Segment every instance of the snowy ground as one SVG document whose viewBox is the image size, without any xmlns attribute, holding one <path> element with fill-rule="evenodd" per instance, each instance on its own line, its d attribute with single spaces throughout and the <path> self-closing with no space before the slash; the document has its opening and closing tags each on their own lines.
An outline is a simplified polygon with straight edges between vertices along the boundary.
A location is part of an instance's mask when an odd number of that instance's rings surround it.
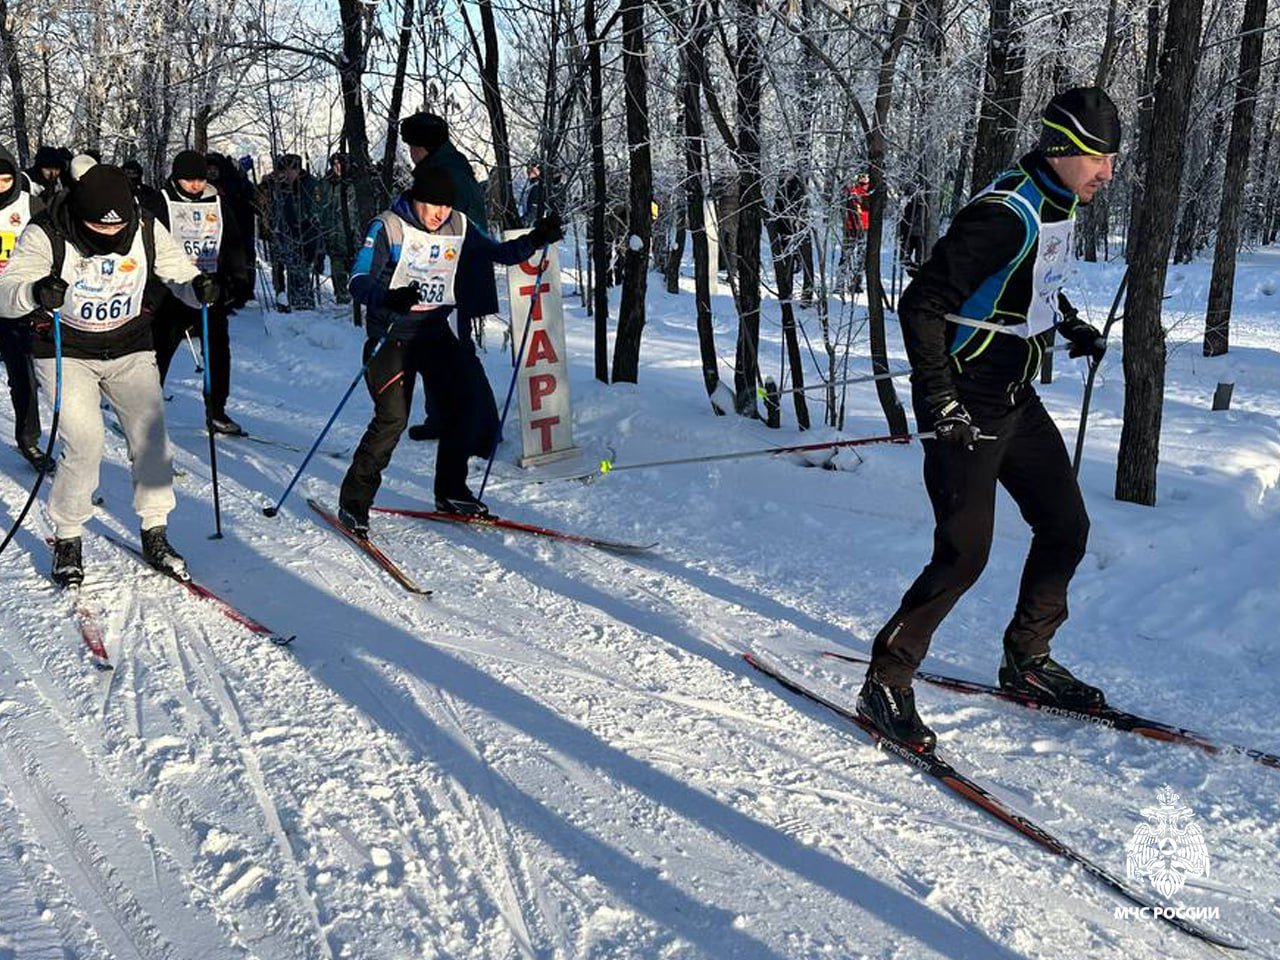
<svg viewBox="0 0 1280 960">
<path fill-rule="evenodd" d="M 261 516 L 300 460 L 284 449 L 228 440 L 219 447 L 226 540 L 214 543 L 198 382 L 180 354 L 168 414 L 181 477 L 170 534 L 200 579 L 297 643 L 285 651 L 259 641 L 98 537 L 87 538 L 88 599 L 102 609 L 120 666 L 104 707 L 104 676 L 86 667 L 63 600 L 51 588 L 42 509 L 0 561 L 0 959 L 181 958 L 925 958 L 1200 957 L 1213 952 L 1159 924 L 1114 918 L 1119 901 L 1066 862 L 1044 853 L 745 667 L 739 654 L 759 647 L 852 703 L 860 672 L 821 665 L 812 654 L 834 646 L 862 652 L 927 557 L 931 527 L 916 447 L 870 448 L 827 471 L 769 459 L 616 474 L 595 483 L 525 484 L 508 447 L 487 498 L 499 512 L 549 525 L 662 544 L 650 554 L 626 557 L 489 531 L 375 517 L 375 535 L 435 596 L 410 597 L 306 511 L 306 493 L 332 502 L 346 462 L 321 454 L 279 518 Z M 1111 496 L 1123 393 L 1118 349 L 1109 354 L 1097 387 L 1082 480 L 1094 528 L 1056 651 L 1124 706 L 1235 742 L 1279 751 L 1280 611 L 1280 251 L 1262 251 L 1240 267 L 1231 359 L 1208 365 L 1197 347 L 1208 268 L 1175 267 L 1166 319 L 1172 329 L 1158 508 L 1117 504 Z M 1011 706 L 920 688 L 921 707 L 947 753 L 1027 814 L 1123 875 L 1125 844 L 1165 783 L 1195 810 L 1212 866 L 1176 898 L 1183 904 L 1221 908 L 1217 923 L 1263 956 L 1280 957 L 1280 773 L 1254 764 L 1038 716 Z M 712 414 L 701 388 L 691 294 L 652 293 L 640 386 L 604 387 L 591 379 L 590 321 L 576 308 L 569 319 L 577 437 L 589 454 L 626 462 L 800 441 L 788 402 L 782 431 Z M 252 433 L 307 446 L 357 369 L 360 334 L 331 306 L 314 314 L 242 314 L 234 323 L 233 411 Z M 939 632 L 929 667 L 991 680 L 1028 536 L 1011 503 L 1002 502 L 989 570 Z M 405 441 L 397 452 L 381 502 L 417 505 L 429 499 L 432 445 Z M 101 524 L 135 536 L 123 442 L 109 434 Z M 1081 395 L 1081 368 L 1059 355 L 1059 381 L 1041 391 L 1071 444 Z M 1 403 L 0 487 L 11 518 L 32 475 L 13 449 L 9 405 Z M 1116 265 L 1085 265 L 1078 303 L 1100 324 L 1121 271 Z M 848 435 L 884 432 L 872 387 L 850 388 Z M 358 439 L 370 405 L 360 390 L 324 446 L 341 455 Z M 1225 370 L 1237 384 L 1233 412 L 1210 414 L 1211 388 Z M 720 355 L 732 357 L 734 324 L 728 295 L 716 300 Z M 777 373 L 777 310 L 767 313 L 761 356 Z M 501 394 L 510 368 L 495 343 L 486 364 Z M 865 341 L 854 346 L 854 373 L 867 370 Z"/>
</svg>

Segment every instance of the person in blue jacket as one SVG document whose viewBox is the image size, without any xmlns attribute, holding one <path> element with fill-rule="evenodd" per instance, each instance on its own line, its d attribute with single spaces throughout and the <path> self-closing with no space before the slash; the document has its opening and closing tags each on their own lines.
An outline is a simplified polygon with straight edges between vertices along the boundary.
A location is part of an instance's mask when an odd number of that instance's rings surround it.
<svg viewBox="0 0 1280 960">
<path fill-rule="evenodd" d="M 497 242 L 454 207 L 458 192 L 449 171 L 419 165 L 412 186 L 370 224 L 354 264 L 350 284 L 352 298 L 367 308 L 365 359 L 370 360 L 365 380 L 374 404 L 374 414 L 354 454 L 340 491 L 339 518 L 357 536 L 367 536 L 369 511 L 394 450 L 408 422 L 415 378 L 420 374 L 442 417 L 434 480 L 435 503 L 438 511 L 467 515 L 485 515 L 487 510 L 466 485 L 468 460 L 475 450 L 492 448 L 498 425 L 482 364 L 458 336 L 457 317 L 467 311 L 481 286 L 471 279 L 491 271 L 491 263 L 516 264 L 564 236 L 559 216 L 543 217 L 529 233 L 507 242 Z M 373 351 L 386 333 L 387 339 L 375 356 Z"/>
</svg>

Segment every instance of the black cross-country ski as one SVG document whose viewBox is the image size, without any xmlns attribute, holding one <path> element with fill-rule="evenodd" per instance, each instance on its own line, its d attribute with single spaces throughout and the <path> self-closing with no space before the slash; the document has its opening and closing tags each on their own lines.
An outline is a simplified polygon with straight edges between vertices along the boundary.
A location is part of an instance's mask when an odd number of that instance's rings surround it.
<svg viewBox="0 0 1280 960">
<path fill-rule="evenodd" d="M 878 746 L 937 780 L 953 792 L 1051 853 L 1066 858 L 1124 899 L 1142 908 L 1150 909 L 1152 914 L 1184 933 L 1208 943 L 1231 950 L 1245 950 L 1245 947 L 1176 914 L 1134 888 L 1102 866 L 1060 840 L 1036 823 L 1017 812 L 976 781 L 957 770 L 935 752 L 923 753 L 884 737 L 854 710 L 835 702 L 786 674 L 779 667 L 748 652 L 744 657 L 747 663 L 791 692 L 823 707 L 854 724 L 871 737 Z"/>
<path fill-rule="evenodd" d="M 422 587 L 401 570 L 379 547 L 366 537 L 357 536 L 343 524 L 335 514 L 314 499 L 308 499 L 307 503 L 328 525 L 359 549 L 401 586 L 409 592 L 423 596 L 431 596 L 431 591 Z"/>
<path fill-rule="evenodd" d="M 1005 690 L 995 685 L 917 670 L 914 675 L 919 680 L 956 692 L 991 696 L 1051 715 L 1140 735 L 1154 740 L 1191 746 L 1212 754 L 1225 753 L 1245 756 L 1263 765 L 1280 770 L 1280 756 L 1255 749 L 1219 742 L 1201 734 L 1109 706 L 1094 709 L 1076 710 L 1045 704 L 1031 697 Z M 825 650 L 823 657 L 849 663 L 866 664 L 870 661 L 861 655 Z"/>
<path fill-rule="evenodd" d="M 619 553 L 636 553 L 649 550 L 657 546 L 657 542 L 646 544 L 639 544 L 557 530 L 493 515 L 479 516 L 470 516 L 415 509 L 373 506 L 372 511 L 392 515 L 475 526 L 496 528 L 527 533 L 543 537 Z"/>
<path fill-rule="evenodd" d="M 191 594 L 207 602 L 226 617 L 244 627 L 253 633 L 266 639 L 279 646 L 287 645 L 296 639 L 295 635 L 286 636 L 275 631 L 257 621 L 211 590 L 191 578 L 189 572 L 185 575 L 161 570 L 156 571 L 184 587 Z M 109 541 L 127 551 L 150 569 L 155 569 L 147 561 L 141 549 L 109 532 L 104 532 L 103 536 Z"/>
</svg>

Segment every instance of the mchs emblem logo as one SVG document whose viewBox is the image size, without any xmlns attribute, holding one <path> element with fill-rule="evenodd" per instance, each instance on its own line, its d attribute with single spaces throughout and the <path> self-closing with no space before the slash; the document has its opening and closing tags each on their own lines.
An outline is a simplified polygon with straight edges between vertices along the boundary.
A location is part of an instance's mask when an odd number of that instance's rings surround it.
<svg viewBox="0 0 1280 960">
<path fill-rule="evenodd" d="M 1126 872 L 1128 879 L 1148 879 L 1158 892 L 1168 899 L 1181 890 L 1187 879 L 1208 876 L 1209 862 L 1204 836 L 1199 826 L 1192 821 L 1194 813 L 1168 785 L 1157 791 L 1158 806 L 1145 809 L 1141 812 L 1147 822 L 1138 826 L 1126 847 Z"/>
</svg>

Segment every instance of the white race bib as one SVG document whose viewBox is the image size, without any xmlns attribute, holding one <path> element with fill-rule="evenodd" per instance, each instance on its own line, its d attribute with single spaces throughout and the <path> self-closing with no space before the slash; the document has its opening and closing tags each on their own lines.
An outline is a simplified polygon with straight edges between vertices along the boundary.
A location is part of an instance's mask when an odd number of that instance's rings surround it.
<svg viewBox="0 0 1280 960">
<path fill-rule="evenodd" d="M 391 279 L 390 289 L 403 288 L 416 281 L 422 290 L 419 309 L 424 310 L 456 305 L 455 280 L 467 226 L 464 217 L 462 235 L 454 236 L 429 233 L 404 222 L 400 258 Z"/>
<path fill-rule="evenodd" d="M 210 202 L 183 202 L 167 198 L 171 234 L 193 265 L 203 272 L 210 273 L 216 272 L 223 229 L 223 220 L 220 197 L 216 197 Z"/>
<path fill-rule="evenodd" d="M 104 332 L 120 327 L 140 314 L 148 273 L 142 236 L 142 227 L 138 226 L 129 254 L 82 257 L 69 244 L 63 275 L 69 285 L 68 296 L 61 313 L 62 322 L 73 328 L 88 332 Z"/>
</svg>

